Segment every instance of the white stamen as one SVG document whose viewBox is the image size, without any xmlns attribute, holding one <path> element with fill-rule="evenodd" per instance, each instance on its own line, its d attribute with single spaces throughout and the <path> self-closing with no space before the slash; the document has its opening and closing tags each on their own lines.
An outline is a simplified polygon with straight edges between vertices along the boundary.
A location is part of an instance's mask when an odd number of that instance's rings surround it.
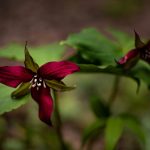
<svg viewBox="0 0 150 150">
<path fill-rule="evenodd" d="M 41 86 L 41 83 L 37 83 L 37 86 Z"/>
<path fill-rule="evenodd" d="M 32 80 L 29 82 L 32 83 L 33 81 L 33 77 Z"/>
<path fill-rule="evenodd" d="M 33 89 L 35 86 L 36 88 L 36 83 L 34 84 L 32 84 Z"/>
<path fill-rule="evenodd" d="M 37 82 L 37 79 L 34 79 L 34 82 Z"/>
<path fill-rule="evenodd" d="M 43 87 L 46 88 L 46 85 L 44 81 L 43 82 Z"/>
<path fill-rule="evenodd" d="M 30 87 L 34 88 L 35 86 L 38 91 L 42 85 L 45 89 L 46 88 L 46 84 L 45 83 L 41 77 L 38 77 L 38 75 L 34 75 L 34 76 L 31 81 L 30 80 L 31 86 L 28 88 L 32 88 Z"/>
</svg>

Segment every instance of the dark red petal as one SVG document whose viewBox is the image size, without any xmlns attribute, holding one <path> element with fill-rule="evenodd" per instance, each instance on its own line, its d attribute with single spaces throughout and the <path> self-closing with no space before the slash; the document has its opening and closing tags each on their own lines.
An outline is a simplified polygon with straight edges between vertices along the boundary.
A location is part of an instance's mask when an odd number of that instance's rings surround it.
<svg viewBox="0 0 150 150">
<path fill-rule="evenodd" d="M 39 76 L 43 77 L 42 78 L 48 79 L 52 80 L 50 79 L 60 80 L 64 78 L 66 76 L 72 73 L 80 70 L 79 66 L 78 66 L 74 63 L 67 61 L 61 61 L 59 62 L 49 62 L 40 67 L 38 71 Z"/>
<path fill-rule="evenodd" d="M 140 52 L 136 49 L 129 51 L 127 54 L 118 61 L 118 64 L 122 65 L 129 61 L 130 60 L 131 60 L 137 57 L 139 53 Z"/>
<path fill-rule="evenodd" d="M 36 89 L 36 86 L 35 88 L 31 88 L 31 94 L 33 99 L 38 103 L 39 107 L 39 116 L 40 120 L 44 122 L 48 125 L 51 126 L 52 124 L 50 119 L 53 111 L 53 102 L 52 98 L 50 94 L 50 90 L 47 86 L 47 88 L 42 87 L 41 86 L 39 90 Z"/>
<path fill-rule="evenodd" d="M 3 66 L 5 67 L 0 67 L 0 83 L 2 83 L 8 86 L 15 87 L 16 87 L 22 82 L 27 82 L 31 80 L 33 75 L 30 71 L 25 68 L 21 66 Z"/>
</svg>

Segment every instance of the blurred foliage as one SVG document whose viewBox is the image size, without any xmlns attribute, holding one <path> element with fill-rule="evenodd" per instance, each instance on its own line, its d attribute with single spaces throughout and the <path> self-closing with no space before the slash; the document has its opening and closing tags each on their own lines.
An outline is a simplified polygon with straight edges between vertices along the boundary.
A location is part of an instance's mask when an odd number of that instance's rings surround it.
<svg viewBox="0 0 150 150">
<path fill-rule="evenodd" d="M 108 120 L 105 131 L 105 139 L 106 143 L 105 144 L 106 148 L 104 149 L 109 150 L 113 150 L 121 136 L 123 131 L 123 120 L 120 118 L 112 117 L 111 116 Z"/>
<path fill-rule="evenodd" d="M 29 44 L 29 48 L 28 48 L 35 61 L 38 62 L 39 65 L 41 65 L 49 61 L 55 61 L 60 60 L 60 59 L 64 52 L 64 47 L 59 45 L 58 43 L 54 43 L 54 44 L 45 45 L 36 47 L 31 47 L 31 49 Z M 3 57 L 8 58 L 13 60 L 22 61 L 24 60 L 24 53 L 25 45 L 15 44 L 17 43 L 11 43 L 13 44 L 9 44 L 9 45 L 4 47 L 0 49 L 0 57 Z"/>
<path fill-rule="evenodd" d="M 95 115 L 97 117 L 103 119 L 101 118 L 106 118 L 110 116 L 110 112 L 109 108 L 100 98 L 95 96 L 97 94 L 93 95 L 92 96 L 92 97 L 90 101 L 91 108 Z"/>
<path fill-rule="evenodd" d="M 103 35 L 104 34 L 99 33 L 96 29 L 92 28 L 87 28 L 89 29 L 85 29 L 78 34 L 76 34 L 76 33 L 69 36 L 66 41 L 62 41 L 61 44 L 62 45 L 67 45 L 72 47 L 77 50 L 77 51 L 76 55 L 69 59 L 79 63 L 93 64 L 100 65 L 107 65 L 111 64 L 111 65 L 115 64 L 114 58 L 116 58 L 116 59 L 121 57 L 121 51 L 118 46 L 114 43 L 108 38 Z"/>
<path fill-rule="evenodd" d="M 138 86 L 140 85 L 141 80 L 143 80 L 148 86 L 149 88 L 150 82 L 149 77 L 150 69 L 149 65 L 146 64 L 148 63 L 139 63 L 137 66 L 130 70 L 126 71 L 123 67 L 119 67 L 115 61 L 116 60 L 123 56 L 124 56 L 123 51 L 127 48 L 125 43 L 127 41 L 129 50 L 133 48 L 133 42 L 130 37 L 125 34 L 113 29 L 112 33 L 112 37 L 113 35 L 116 41 L 113 41 L 109 38 L 104 36 L 103 34 L 92 28 L 87 28 L 89 29 L 85 29 L 79 33 L 73 34 L 68 37 L 66 41 L 62 41 L 61 44 L 64 45 L 70 46 L 75 49 L 76 49 L 76 52 L 69 60 L 73 61 L 80 64 L 81 72 L 87 73 L 91 72 L 109 73 L 111 74 L 124 76 L 132 78 L 137 82 Z M 128 42 L 130 39 L 132 42 Z M 111 31 L 110 29 L 110 33 L 111 35 Z M 125 38 L 125 42 L 123 42 L 124 40 Z"/>
<path fill-rule="evenodd" d="M 148 143 L 147 140 L 150 135 L 149 133 L 145 134 L 145 130 L 149 132 L 149 128 L 145 128 L 145 122 L 150 122 L 149 118 L 145 118 L 145 113 L 149 113 L 149 98 L 150 94 L 143 81 L 145 82 L 147 86 L 150 86 L 150 77 L 149 79 L 150 69 L 149 64 L 148 64 L 140 60 L 135 67 L 127 71 L 117 65 L 115 59 L 117 60 L 121 57 L 128 51 L 134 47 L 134 38 L 123 32 L 113 29 L 109 29 L 107 32 L 109 36 L 104 35 L 95 29 L 91 28 L 87 28 L 79 33 L 71 34 L 69 36 L 66 40 L 62 41 L 60 45 L 56 43 L 48 45 L 28 48 L 31 54 L 37 63 L 42 64 L 48 61 L 60 60 L 68 47 L 74 49 L 75 53 L 67 59 L 79 64 L 81 68 L 80 73 L 68 78 L 67 79 L 70 85 L 77 82 L 78 88 L 74 91 L 66 93 L 61 93 L 61 98 L 59 106 L 60 108 L 64 124 L 72 128 L 73 131 L 81 134 L 79 130 L 84 129 L 82 138 L 82 143 L 78 143 L 78 145 L 84 146 L 93 139 L 98 138 L 100 134 L 105 142 L 105 150 L 112 150 L 116 148 L 125 132 L 131 131 L 137 138 L 140 145 L 139 149 L 143 150 L 145 144 L 147 148 Z M 39 122 L 37 114 L 37 106 L 31 100 L 30 103 L 22 108 L 19 109 L 19 117 L 15 114 L 7 113 L 1 117 L 0 124 L 0 133 L 1 131 L 0 140 L 3 142 L 0 145 L 0 149 L 8 150 L 19 149 L 26 149 L 49 150 L 47 149 L 57 150 L 61 149 L 55 130 L 53 128 L 49 128 L 40 122 Z M 29 101 L 29 95 L 19 100 L 12 100 L 10 94 L 13 90 L 12 88 L 8 88 L 4 85 L 0 85 L 0 113 L 3 113 L 19 107 Z M 12 60 L 24 62 L 24 45 L 15 44 L 11 44 L 0 49 L 0 57 L 4 57 Z M 118 83 L 118 92 L 114 103 L 110 106 L 109 99 L 111 94 L 111 90 L 114 88 L 113 81 L 116 75 L 122 77 L 120 84 Z M 70 136 L 68 141 L 74 144 L 77 140 L 70 140 L 75 134 L 71 134 L 68 127 L 63 135 Z M 141 82 L 141 86 L 138 97 L 136 94 L 136 86 L 130 79 L 135 80 L 139 85 Z M 66 51 L 70 54 L 70 49 Z M 69 149 L 73 149 L 71 145 Z M 25 117 L 22 117 L 22 112 Z M 13 130 L 16 134 L 12 133 Z"/>
<path fill-rule="evenodd" d="M 86 128 L 85 129 L 83 132 L 82 143 L 82 147 L 86 144 L 89 139 L 97 136 L 100 134 L 103 134 L 103 130 L 105 126 L 105 120 L 96 120 L 95 122 L 90 125 Z"/>
<path fill-rule="evenodd" d="M 4 85 L 0 85 L 0 93 L 1 91 L 0 98 L 0 105 L 1 109 L 0 110 L 0 114 L 3 114 L 4 112 L 8 112 L 12 110 L 13 109 L 15 109 L 28 102 L 29 98 L 26 97 L 20 100 L 15 100 L 11 99 L 11 92 L 15 89 L 6 86 Z"/>
</svg>

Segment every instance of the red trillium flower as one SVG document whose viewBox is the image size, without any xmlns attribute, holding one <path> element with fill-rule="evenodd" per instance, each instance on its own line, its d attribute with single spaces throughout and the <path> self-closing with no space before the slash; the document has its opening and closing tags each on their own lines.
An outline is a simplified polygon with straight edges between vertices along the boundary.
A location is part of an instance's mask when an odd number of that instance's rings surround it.
<svg viewBox="0 0 150 150">
<path fill-rule="evenodd" d="M 150 65 L 150 41 L 149 41 L 145 44 L 142 42 L 138 34 L 135 31 L 135 49 L 130 50 L 127 54 L 118 61 L 117 64 L 125 66 L 125 68 L 130 68 L 134 66 L 138 61 L 140 59 L 141 59 L 149 63 Z"/>
<path fill-rule="evenodd" d="M 21 66 L 4 66 L 0 67 L 0 83 L 4 84 L 8 86 L 16 88 L 18 86 L 19 86 L 17 90 L 12 93 L 12 97 L 17 99 L 27 94 L 31 91 L 31 95 L 34 100 L 38 103 L 39 107 L 39 118 L 44 122 L 49 125 L 52 125 L 50 120 L 53 110 L 53 101 L 50 92 L 51 89 L 58 91 L 61 91 L 70 90 L 75 87 L 67 87 L 61 80 L 68 75 L 73 73 L 74 72 L 79 71 L 79 67 L 75 64 L 71 62 L 67 61 L 53 62 L 49 62 L 45 64 L 40 67 L 35 63 L 33 59 L 30 55 L 28 51 L 26 45 L 25 48 L 25 62 L 24 60 L 25 67 Z"/>
</svg>

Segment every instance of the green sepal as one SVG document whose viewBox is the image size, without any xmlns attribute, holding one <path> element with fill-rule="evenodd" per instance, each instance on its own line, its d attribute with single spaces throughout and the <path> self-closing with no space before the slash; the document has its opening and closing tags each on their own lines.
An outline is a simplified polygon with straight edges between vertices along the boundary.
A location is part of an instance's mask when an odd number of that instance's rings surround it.
<svg viewBox="0 0 150 150">
<path fill-rule="evenodd" d="M 21 98 L 29 93 L 30 89 L 29 88 L 31 84 L 30 82 L 25 82 L 27 83 L 22 83 L 17 89 L 17 91 L 16 89 L 13 93 L 12 91 L 11 97 L 14 99 L 18 99 Z"/>
<path fill-rule="evenodd" d="M 135 46 L 136 48 L 140 48 L 144 46 L 145 44 L 141 41 L 140 37 L 136 31 L 134 31 L 135 33 Z"/>
<path fill-rule="evenodd" d="M 27 47 L 27 43 L 26 42 L 25 49 L 25 59 L 24 63 L 26 68 L 36 73 L 39 67 L 37 63 L 35 63 L 35 62 L 28 51 Z"/>
<path fill-rule="evenodd" d="M 62 81 L 52 80 L 43 80 L 45 81 L 47 86 L 57 91 L 68 91 L 72 90 L 76 88 L 75 86 L 73 87 L 69 87 L 65 85 Z"/>
</svg>

